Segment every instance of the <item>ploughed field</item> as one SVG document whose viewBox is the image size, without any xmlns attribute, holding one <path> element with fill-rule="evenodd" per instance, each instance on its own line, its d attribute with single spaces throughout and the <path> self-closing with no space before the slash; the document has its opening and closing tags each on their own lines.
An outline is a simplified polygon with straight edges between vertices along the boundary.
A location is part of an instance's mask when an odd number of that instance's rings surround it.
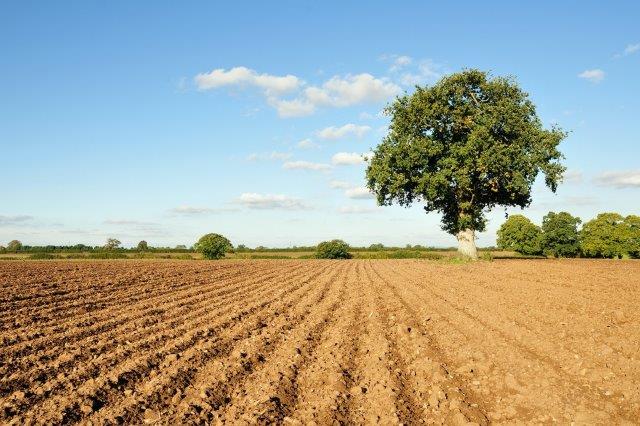
<svg viewBox="0 0 640 426">
<path fill-rule="evenodd" d="M 348 261 L 270 260 L 262 261 L 189 261 L 0 262 L 0 423 L 167 424 L 192 423 L 363 423 L 446 424 L 524 422 L 638 423 L 640 413 L 640 262 L 571 260 L 556 261 L 516 260 L 454 264 L 416 260 L 354 260 Z"/>
</svg>

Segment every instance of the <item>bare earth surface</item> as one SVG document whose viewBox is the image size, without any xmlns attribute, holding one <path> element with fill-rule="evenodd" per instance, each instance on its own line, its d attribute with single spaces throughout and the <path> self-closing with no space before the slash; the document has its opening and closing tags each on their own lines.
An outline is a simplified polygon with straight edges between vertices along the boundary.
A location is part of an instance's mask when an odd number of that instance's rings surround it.
<svg viewBox="0 0 640 426">
<path fill-rule="evenodd" d="M 640 418 L 640 261 L 541 261 L 509 260 L 459 265 L 417 260 L 339 261 L 271 260 L 263 261 L 224 261 L 0 262 L 0 424 L 53 423 L 113 424 L 248 423 L 332 424 L 395 423 L 411 424 L 522 423 L 635 424 Z"/>
</svg>

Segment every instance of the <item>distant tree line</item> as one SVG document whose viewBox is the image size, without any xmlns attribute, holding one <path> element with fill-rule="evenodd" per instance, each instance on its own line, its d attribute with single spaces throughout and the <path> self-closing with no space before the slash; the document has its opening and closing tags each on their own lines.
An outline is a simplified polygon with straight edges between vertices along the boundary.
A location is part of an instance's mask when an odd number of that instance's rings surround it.
<svg viewBox="0 0 640 426">
<path fill-rule="evenodd" d="M 497 233 L 497 242 L 499 249 L 512 250 L 525 255 L 541 255 L 557 257 L 624 258 L 640 258 L 640 216 L 632 215 L 624 217 L 617 213 L 601 213 L 596 218 L 584 223 L 580 229 L 581 219 L 566 212 L 551 212 L 543 217 L 542 225 L 538 226 L 522 215 L 512 215 L 502 224 Z"/>
<path fill-rule="evenodd" d="M 109 238 L 104 245 L 96 246 L 92 246 L 83 244 L 67 245 L 45 245 L 41 246 L 29 245 L 24 245 L 18 240 L 11 241 L 5 246 L 0 245 L 0 253 L 17 253 L 21 252 L 30 253 L 73 253 L 96 252 L 112 251 L 117 252 L 153 252 L 186 253 L 196 251 L 192 248 L 189 248 L 185 245 L 178 245 L 174 247 L 160 247 L 162 246 L 153 247 L 143 240 L 138 243 L 135 247 L 129 248 L 122 247 L 121 242 L 114 238 Z"/>
</svg>

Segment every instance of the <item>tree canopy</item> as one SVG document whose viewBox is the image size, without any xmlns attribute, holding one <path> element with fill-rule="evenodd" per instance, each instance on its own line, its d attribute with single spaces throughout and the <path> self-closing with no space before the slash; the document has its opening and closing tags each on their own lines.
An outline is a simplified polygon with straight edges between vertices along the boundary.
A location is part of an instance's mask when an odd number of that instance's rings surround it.
<svg viewBox="0 0 640 426">
<path fill-rule="evenodd" d="M 541 229 L 530 221 L 529 219 L 522 215 L 511 215 L 501 226 L 497 233 L 497 244 L 500 249 L 512 250 L 522 254 L 531 255 L 542 254 L 542 233 Z"/>
<path fill-rule="evenodd" d="M 580 251 L 579 236 L 577 227 L 581 223 L 581 219 L 566 212 L 550 212 L 543 217 L 542 230 L 542 243 L 544 254 L 556 257 L 572 257 L 577 255 Z"/>
<path fill-rule="evenodd" d="M 121 246 L 121 242 L 118 240 L 114 238 L 108 238 L 106 243 L 104 247 L 104 249 L 109 250 L 113 250 L 118 248 Z"/>
<path fill-rule="evenodd" d="M 21 242 L 18 240 L 11 240 L 7 245 L 6 250 L 9 251 L 17 251 L 21 250 L 23 246 Z"/>
<path fill-rule="evenodd" d="M 630 215 L 625 218 L 617 213 L 602 213 L 595 218 L 585 223 L 581 231 L 581 245 L 583 253 L 587 256 L 591 257 L 614 258 L 620 258 L 624 256 L 635 257 L 639 257 L 640 253 L 640 216 Z"/>
<path fill-rule="evenodd" d="M 203 256 L 207 259 L 219 259 L 225 256 L 226 253 L 233 251 L 233 245 L 227 238 L 219 234 L 214 233 L 210 233 L 201 237 L 194 246 L 195 250 L 202 253 Z"/>
<path fill-rule="evenodd" d="M 565 169 L 560 162 L 563 157 L 557 147 L 566 134 L 559 128 L 544 129 L 528 94 L 519 88 L 513 78 L 491 77 L 487 72 L 471 69 L 445 77 L 431 87 L 417 87 L 415 93 L 397 98 L 385 111 L 391 118 L 390 131 L 374 151 L 366 172 L 368 186 L 375 194 L 380 205 L 400 204 L 407 207 L 415 201 L 424 203 L 425 212 L 440 212 L 442 216 L 442 229 L 457 236 L 462 245 L 461 232 L 470 233 L 475 253 L 474 231 L 484 231 L 486 223 L 484 212 L 498 205 L 525 207 L 531 203 L 531 188 L 540 171 L 544 173 L 546 185 L 555 192 Z"/>
<path fill-rule="evenodd" d="M 149 249 L 148 244 L 145 240 L 142 240 L 138 243 L 137 248 L 140 251 L 146 251 Z"/>
</svg>

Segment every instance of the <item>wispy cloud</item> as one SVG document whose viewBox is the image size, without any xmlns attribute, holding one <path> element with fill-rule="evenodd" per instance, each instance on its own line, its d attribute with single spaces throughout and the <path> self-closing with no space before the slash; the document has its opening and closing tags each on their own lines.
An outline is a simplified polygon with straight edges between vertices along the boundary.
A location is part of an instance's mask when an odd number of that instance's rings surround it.
<svg viewBox="0 0 640 426">
<path fill-rule="evenodd" d="M 356 187 L 354 188 L 350 188 L 345 191 L 345 195 L 349 198 L 354 199 L 374 199 L 375 195 L 366 187 Z"/>
<path fill-rule="evenodd" d="M 615 58 L 620 58 L 622 57 L 631 55 L 640 51 L 640 43 L 637 43 L 633 44 L 628 44 L 622 52 L 614 55 Z"/>
<path fill-rule="evenodd" d="M 333 126 L 328 127 L 318 131 L 317 136 L 322 139 L 332 140 L 339 139 L 349 136 L 354 136 L 358 138 L 362 138 L 367 133 L 371 130 L 371 127 L 364 125 L 358 125 L 351 123 L 349 123 L 339 127 Z"/>
<path fill-rule="evenodd" d="M 238 209 L 230 207 L 215 208 L 205 207 L 191 206 L 183 205 L 170 209 L 169 213 L 176 215 L 194 216 L 225 213 L 238 211 Z"/>
<path fill-rule="evenodd" d="M 352 185 L 347 182 L 338 180 L 333 180 L 329 182 L 329 186 L 334 189 L 347 189 L 352 187 Z"/>
<path fill-rule="evenodd" d="M 239 204 L 250 209 L 267 210 L 273 209 L 278 210 L 307 210 L 311 207 L 299 199 L 280 194 L 243 193 L 236 201 Z"/>
<path fill-rule="evenodd" d="M 247 156 L 245 160 L 249 161 L 272 160 L 283 161 L 290 159 L 293 155 L 290 153 L 274 151 L 268 153 L 253 153 Z"/>
<path fill-rule="evenodd" d="M 599 69 L 592 69 L 590 70 L 586 70 L 579 74 L 578 73 L 578 77 L 586 80 L 592 83 L 598 83 L 602 81 L 605 77 L 605 73 L 603 70 Z"/>
<path fill-rule="evenodd" d="M 29 221 L 33 219 L 33 217 L 28 215 L 0 215 L 0 226 L 7 225 L 12 225 L 21 223 Z"/>
<path fill-rule="evenodd" d="M 616 188 L 640 188 L 640 170 L 633 170 L 629 171 L 613 171 L 605 172 L 596 177 L 596 182 L 604 186 L 610 186 Z"/>
<path fill-rule="evenodd" d="M 377 213 L 381 212 L 381 209 L 374 207 L 351 206 L 343 206 L 338 209 L 338 212 L 342 214 L 364 214 Z"/>
<path fill-rule="evenodd" d="M 569 170 L 564 173 L 563 180 L 564 183 L 581 183 L 583 180 L 583 175 L 581 171 L 577 170 Z"/>
<path fill-rule="evenodd" d="M 283 163 L 283 169 L 292 170 L 303 170 L 322 171 L 326 171 L 331 169 L 331 165 L 322 163 L 318 163 L 306 161 L 291 161 Z"/>
<path fill-rule="evenodd" d="M 401 74 L 400 79 L 400 83 L 404 86 L 409 86 L 422 85 L 436 81 L 442 76 L 442 72 L 440 71 L 440 67 L 431 61 L 427 60 L 420 62 L 420 63 L 415 71 L 408 71 Z"/>
<path fill-rule="evenodd" d="M 308 149 L 317 148 L 319 144 L 317 144 L 310 139 L 308 138 L 303 140 L 302 140 L 297 143 L 296 146 L 301 149 Z"/>
<path fill-rule="evenodd" d="M 151 225 L 157 225 L 157 223 L 144 221 L 125 219 L 108 219 L 103 222 L 103 223 L 108 225 L 131 226 L 137 226 L 144 225 L 142 226 Z"/>
</svg>

